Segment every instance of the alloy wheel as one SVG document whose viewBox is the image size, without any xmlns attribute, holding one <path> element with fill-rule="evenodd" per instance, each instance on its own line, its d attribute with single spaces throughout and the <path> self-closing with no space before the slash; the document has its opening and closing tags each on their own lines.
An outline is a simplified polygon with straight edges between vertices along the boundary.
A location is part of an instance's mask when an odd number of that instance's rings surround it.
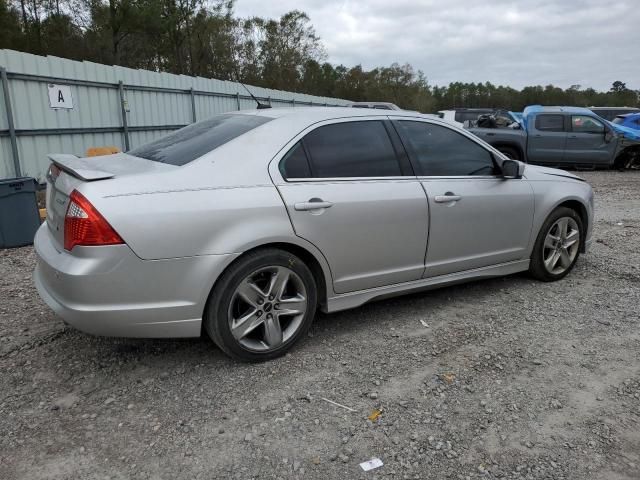
<svg viewBox="0 0 640 480">
<path fill-rule="evenodd" d="M 271 266 L 258 269 L 243 279 L 236 288 L 232 296 L 228 311 L 228 319 L 231 332 L 236 341 L 246 349 L 258 352 L 266 352 L 276 349 L 286 342 L 297 332 L 301 325 L 307 310 L 307 293 L 303 281 L 293 270 L 283 266 Z"/>
<path fill-rule="evenodd" d="M 554 275 L 558 275 L 563 273 L 570 268 L 578 253 L 580 242 L 580 231 L 577 223 L 572 217 L 561 217 L 552 225 L 547 234 L 543 246 L 543 260 L 545 268 L 548 272 Z"/>
</svg>

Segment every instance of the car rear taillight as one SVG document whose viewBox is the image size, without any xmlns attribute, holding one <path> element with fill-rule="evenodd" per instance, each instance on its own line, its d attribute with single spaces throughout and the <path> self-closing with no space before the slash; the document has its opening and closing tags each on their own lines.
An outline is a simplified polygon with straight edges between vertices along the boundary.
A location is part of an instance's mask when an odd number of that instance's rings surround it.
<svg viewBox="0 0 640 480">
<path fill-rule="evenodd" d="M 124 242 L 102 215 L 93 206 L 85 197 L 76 190 L 71 193 L 69 203 L 65 217 L 64 226 L 64 248 L 70 252 L 76 245 L 87 246 L 97 246 L 123 244 Z"/>
</svg>

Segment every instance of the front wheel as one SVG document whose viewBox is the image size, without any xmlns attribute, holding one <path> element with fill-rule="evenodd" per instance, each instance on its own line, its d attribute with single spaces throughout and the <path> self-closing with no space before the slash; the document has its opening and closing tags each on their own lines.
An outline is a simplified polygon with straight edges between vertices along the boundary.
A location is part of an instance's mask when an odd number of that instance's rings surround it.
<svg viewBox="0 0 640 480">
<path fill-rule="evenodd" d="M 286 353 L 306 332 L 314 319 L 317 303 L 317 293 L 315 281 L 309 268 L 295 255 L 276 249 L 263 249 L 246 254 L 229 267 L 219 279 L 210 296 L 203 320 L 206 331 L 219 348 L 232 357 L 245 361 L 262 361 L 271 359 Z"/>
<path fill-rule="evenodd" d="M 616 159 L 614 163 L 613 168 L 618 170 L 623 171 L 627 169 L 640 169 L 640 148 L 631 149 L 631 148 L 625 151 L 619 155 Z"/>
<path fill-rule="evenodd" d="M 551 214 L 544 223 L 538 235 L 530 261 L 530 273 L 536 278 L 543 281 L 553 281 L 561 279 L 571 271 L 579 256 L 581 244 L 583 237 L 583 226 L 581 218 L 574 210 L 564 207 L 559 207 Z"/>
</svg>

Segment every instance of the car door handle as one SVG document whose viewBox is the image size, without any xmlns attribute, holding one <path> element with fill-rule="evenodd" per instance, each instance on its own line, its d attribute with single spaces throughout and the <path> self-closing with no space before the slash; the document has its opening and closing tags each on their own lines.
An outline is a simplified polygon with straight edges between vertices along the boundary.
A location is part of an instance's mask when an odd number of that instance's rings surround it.
<svg viewBox="0 0 640 480">
<path fill-rule="evenodd" d="M 495 133 L 487 133 L 484 135 L 489 136 L 495 136 Z"/>
<path fill-rule="evenodd" d="M 297 211 L 307 211 L 323 209 L 330 208 L 334 204 L 331 202 L 325 201 L 318 199 L 312 199 L 307 202 L 294 203 L 294 209 Z"/>
<path fill-rule="evenodd" d="M 444 195 L 439 195 L 434 197 L 434 201 L 438 203 L 446 203 L 458 201 L 462 198 L 460 195 L 456 195 L 450 192 L 448 192 Z"/>
</svg>

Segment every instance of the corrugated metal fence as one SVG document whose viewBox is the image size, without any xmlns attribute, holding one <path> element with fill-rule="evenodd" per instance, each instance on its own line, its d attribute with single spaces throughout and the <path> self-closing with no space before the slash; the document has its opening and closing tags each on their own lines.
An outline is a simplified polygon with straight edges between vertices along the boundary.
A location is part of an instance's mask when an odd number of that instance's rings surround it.
<svg viewBox="0 0 640 480">
<path fill-rule="evenodd" d="M 35 177 L 42 182 L 48 166 L 47 153 L 73 153 L 82 156 L 89 147 L 115 146 L 125 151 L 190 123 L 227 111 L 256 108 L 256 104 L 240 83 L 147 71 L 75 61 L 50 56 L 44 57 L 7 50 L 0 50 L 0 71 L 2 87 L 0 94 L 0 179 L 22 175 Z M 308 106 L 344 106 L 348 101 L 248 86 L 252 94 L 275 107 Z"/>
</svg>

